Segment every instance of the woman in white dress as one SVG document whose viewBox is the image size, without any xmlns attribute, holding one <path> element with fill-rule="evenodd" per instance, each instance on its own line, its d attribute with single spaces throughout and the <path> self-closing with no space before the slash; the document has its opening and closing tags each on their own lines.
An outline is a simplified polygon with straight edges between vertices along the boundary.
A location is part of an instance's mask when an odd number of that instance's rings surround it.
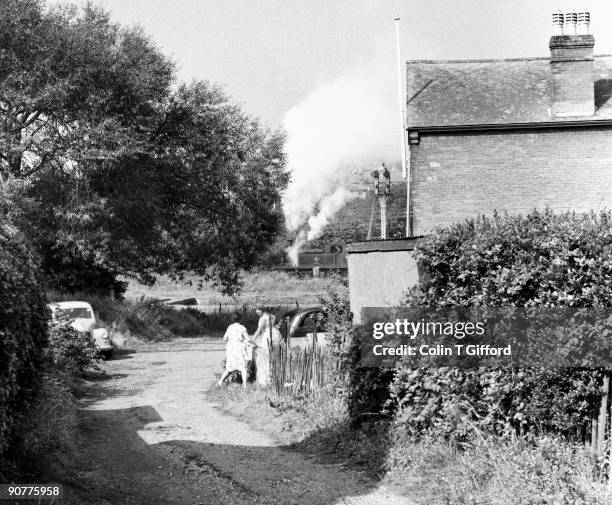
<svg viewBox="0 0 612 505">
<path fill-rule="evenodd" d="M 230 372 L 237 370 L 241 373 L 243 388 L 246 388 L 247 382 L 247 364 L 246 345 L 248 341 L 248 334 L 246 329 L 240 322 L 241 316 L 237 312 L 232 315 L 233 323 L 229 325 L 224 335 L 223 340 L 227 342 L 226 353 L 226 362 L 225 369 L 217 386 L 221 386 L 224 380 Z"/>
<path fill-rule="evenodd" d="M 258 327 L 253 336 L 253 340 L 256 345 L 255 353 L 256 381 L 258 385 L 265 386 L 269 386 L 271 381 L 270 372 L 270 358 L 269 349 L 270 343 L 277 343 L 280 339 L 280 334 L 278 330 L 274 325 L 275 317 L 271 314 L 264 311 L 263 307 L 260 306 L 256 308 L 256 312 L 259 317 Z"/>
</svg>

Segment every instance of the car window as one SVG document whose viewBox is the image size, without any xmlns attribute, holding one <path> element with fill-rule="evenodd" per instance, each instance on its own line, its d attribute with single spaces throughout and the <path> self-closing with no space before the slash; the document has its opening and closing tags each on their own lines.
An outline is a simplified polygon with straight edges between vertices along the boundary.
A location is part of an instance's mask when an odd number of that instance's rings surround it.
<svg viewBox="0 0 612 505">
<path fill-rule="evenodd" d="M 313 319 L 312 314 L 307 314 L 302 320 L 299 325 L 300 328 L 308 327 L 312 327 L 313 325 Z"/>
<path fill-rule="evenodd" d="M 91 312 L 87 307 L 77 307 L 79 308 L 61 309 L 56 309 L 55 316 L 58 321 L 71 321 L 78 318 L 90 319 L 94 318 Z"/>
</svg>

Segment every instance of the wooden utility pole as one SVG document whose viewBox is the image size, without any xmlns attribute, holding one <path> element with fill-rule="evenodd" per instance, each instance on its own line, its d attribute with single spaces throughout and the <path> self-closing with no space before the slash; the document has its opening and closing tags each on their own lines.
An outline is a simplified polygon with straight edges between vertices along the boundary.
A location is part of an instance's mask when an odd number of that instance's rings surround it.
<svg viewBox="0 0 612 505">
<path fill-rule="evenodd" d="M 379 195 L 380 203 L 380 208 L 381 230 L 381 239 L 387 239 L 387 200 L 385 194 Z"/>
<path fill-rule="evenodd" d="M 372 237 L 372 232 L 374 216 L 375 202 L 372 202 L 371 210 L 370 215 L 368 229 L 367 238 L 368 242 Z"/>
</svg>

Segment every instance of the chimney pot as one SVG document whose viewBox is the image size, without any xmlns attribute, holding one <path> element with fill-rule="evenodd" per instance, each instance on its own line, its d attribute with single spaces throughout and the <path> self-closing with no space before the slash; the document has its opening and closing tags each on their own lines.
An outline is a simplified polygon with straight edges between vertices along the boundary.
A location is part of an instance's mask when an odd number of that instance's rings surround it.
<svg viewBox="0 0 612 505">
<path fill-rule="evenodd" d="M 556 10 L 558 11 L 553 12 L 552 16 L 553 26 L 553 35 L 558 36 L 563 35 L 564 29 L 563 27 L 564 23 L 564 15 L 561 10 Z"/>
<path fill-rule="evenodd" d="M 578 18 L 576 11 L 565 12 L 565 18 L 564 22 L 565 28 L 565 34 L 570 35 L 576 35 L 577 18 Z"/>
<path fill-rule="evenodd" d="M 577 14 L 577 33 L 581 35 L 588 35 L 590 27 L 590 12 L 585 9 Z"/>
</svg>

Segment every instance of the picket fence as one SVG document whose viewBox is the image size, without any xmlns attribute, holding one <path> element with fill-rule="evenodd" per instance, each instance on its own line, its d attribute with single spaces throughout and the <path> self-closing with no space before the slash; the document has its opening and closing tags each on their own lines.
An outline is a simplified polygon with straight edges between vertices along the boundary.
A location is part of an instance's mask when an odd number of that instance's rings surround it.
<svg viewBox="0 0 612 505">
<path fill-rule="evenodd" d="M 326 378 L 326 354 L 323 348 L 315 344 L 292 350 L 286 342 L 270 343 L 270 368 L 272 385 L 278 395 L 290 394 L 294 395 L 311 396 L 315 395 L 324 387 Z M 316 335 L 314 341 L 316 342 Z"/>
</svg>

